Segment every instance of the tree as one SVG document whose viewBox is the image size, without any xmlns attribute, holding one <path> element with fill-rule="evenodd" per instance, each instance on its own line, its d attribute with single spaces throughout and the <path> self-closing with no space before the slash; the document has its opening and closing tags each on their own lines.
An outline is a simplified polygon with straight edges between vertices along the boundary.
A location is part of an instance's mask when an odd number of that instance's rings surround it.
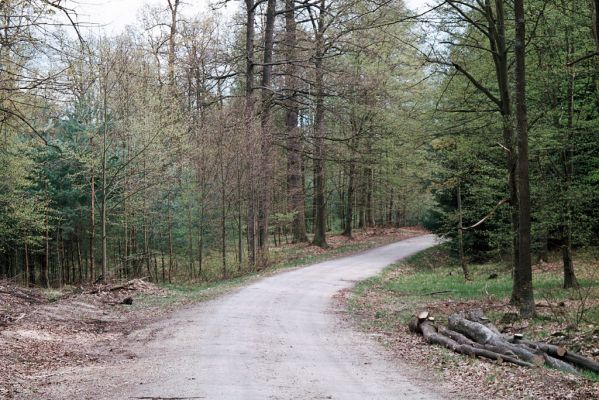
<svg viewBox="0 0 599 400">
<path fill-rule="evenodd" d="M 514 285 L 514 290 L 519 301 L 520 315 L 525 318 L 529 318 L 535 315 L 535 306 L 533 292 L 532 274 L 530 248 L 530 205 L 529 182 L 528 151 L 528 128 L 526 102 L 526 71 L 525 54 L 526 38 L 524 0 L 514 0 L 516 32 L 515 40 L 516 108 L 516 115 L 518 139 L 517 179 L 518 187 L 518 247 L 519 257 L 517 261 Z"/>
</svg>

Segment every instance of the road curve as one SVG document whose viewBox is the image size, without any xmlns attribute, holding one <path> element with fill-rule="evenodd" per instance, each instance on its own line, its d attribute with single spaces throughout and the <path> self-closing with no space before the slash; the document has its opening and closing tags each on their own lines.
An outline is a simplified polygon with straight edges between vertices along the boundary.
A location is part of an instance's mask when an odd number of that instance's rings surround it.
<svg viewBox="0 0 599 400">
<path fill-rule="evenodd" d="M 379 272 L 387 265 L 433 245 L 436 237 L 428 235 L 402 241 L 355 255 L 316 264 L 266 278 L 223 297 L 185 309 L 159 324 L 157 337 L 142 347 L 132 349 L 139 355 L 135 360 L 114 367 L 106 366 L 85 373 L 78 385 L 95 380 L 94 399 L 158 398 L 255 399 L 329 399 L 360 400 L 391 399 L 437 399 L 437 395 L 411 381 L 375 342 L 341 324 L 332 307 L 332 298 L 337 292 Z"/>
</svg>

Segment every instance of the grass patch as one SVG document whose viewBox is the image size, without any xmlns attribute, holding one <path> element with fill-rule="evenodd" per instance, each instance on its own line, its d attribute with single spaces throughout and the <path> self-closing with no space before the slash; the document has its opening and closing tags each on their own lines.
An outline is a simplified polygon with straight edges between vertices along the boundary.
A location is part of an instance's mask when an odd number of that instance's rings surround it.
<svg viewBox="0 0 599 400">
<path fill-rule="evenodd" d="M 505 301 L 510 298 L 512 290 L 512 282 L 510 268 L 506 263 L 499 262 L 470 265 L 471 281 L 465 281 L 457 261 L 450 257 L 444 245 L 440 245 L 415 255 L 387 269 L 383 274 L 380 280 L 383 289 L 399 295 L 416 298 L 428 296 L 433 296 L 437 300 L 462 300 L 491 299 Z M 597 286 L 597 281 L 591 277 L 579 276 L 580 289 L 562 289 L 562 277 L 560 271 L 551 270 L 546 272 L 538 271 L 533 274 L 533 282 L 536 298 L 555 301 L 573 299 L 580 297 L 579 291 L 584 291 Z M 413 273 L 404 274 L 393 274 L 397 269 L 405 269 Z M 366 288 L 361 287 L 361 292 Z"/>
</svg>

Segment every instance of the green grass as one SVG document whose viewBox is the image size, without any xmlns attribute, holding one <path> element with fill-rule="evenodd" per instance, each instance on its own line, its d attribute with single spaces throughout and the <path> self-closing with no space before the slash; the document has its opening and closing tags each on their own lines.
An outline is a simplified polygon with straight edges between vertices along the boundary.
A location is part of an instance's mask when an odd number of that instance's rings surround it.
<svg viewBox="0 0 599 400">
<path fill-rule="evenodd" d="M 587 370 L 582 370 L 581 372 L 582 376 L 588 380 L 595 382 L 599 382 L 599 374 L 598 374 L 595 372 Z"/>
<path fill-rule="evenodd" d="M 508 299 L 512 291 L 512 280 L 508 265 L 500 262 L 469 265 L 471 280 L 465 281 L 461 270 L 455 261 L 447 256 L 443 245 L 435 247 L 417 254 L 387 269 L 381 280 L 384 289 L 399 295 L 416 297 L 431 296 L 435 299 L 467 300 L 488 298 L 501 299 Z M 577 289 L 569 290 L 562 290 L 562 274 L 554 272 L 534 273 L 533 284 L 537 299 L 563 300 L 577 297 Z M 394 269 L 412 267 L 416 273 L 403 275 L 390 279 L 385 277 Z M 581 288 L 588 288 L 598 284 L 593 279 L 579 278 Z M 490 274 L 497 274 L 497 278 L 489 280 Z"/>
</svg>

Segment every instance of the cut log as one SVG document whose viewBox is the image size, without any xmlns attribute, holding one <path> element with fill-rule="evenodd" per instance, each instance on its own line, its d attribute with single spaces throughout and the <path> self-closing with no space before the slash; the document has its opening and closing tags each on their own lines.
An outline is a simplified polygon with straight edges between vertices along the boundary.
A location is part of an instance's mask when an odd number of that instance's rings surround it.
<svg viewBox="0 0 599 400">
<path fill-rule="evenodd" d="M 471 321 L 481 323 L 494 332 L 499 335 L 501 334 L 498 328 L 490 321 L 488 317 L 486 317 L 481 309 L 477 308 L 472 310 L 467 311 L 464 315 L 465 318 Z"/>
<path fill-rule="evenodd" d="M 410 321 L 408 325 L 409 329 L 411 333 L 420 333 L 419 328 L 418 326 L 420 322 L 416 316 L 413 316 Z"/>
<path fill-rule="evenodd" d="M 465 313 L 457 313 L 449 316 L 447 329 L 442 327 L 437 328 L 434 323 L 434 318 L 427 313 L 421 313 L 414 315 L 409 325 L 412 332 L 421 333 L 428 343 L 443 346 L 457 353 L 513 363 L 517 365 L 530 367 L 545 365 L 569 373 L 580 375 L 578 368 L 582 368 L 599 373 L 599 363 L 593 360 L 568 351 L 565 347 L 552 345 L 547 343 L 529 341 L 524 339 L 522 334 L 516 334 L 511 337 L 502 335 L 492 323 L 478 309 Z"/>
<path fill-rule="evenodd" d="M 475 347 L 465 344 L 461 344 L 446 335 L 439 333 L 434 325 L 430 321 L 425 321 L 419 324 L 418 329 L 428 343 L 440 345 L 460 354 L 471 356 L 483 357 L 501 362 L 506 361 L 520 366 L 529 367 L 533 367 L 536 365 L 522 361 L 514 357 L 503 355 L 484 349 Z"/>
<path fill-rule="evenodd" d="M 511 350 L 491 345 L 485 345 L 475 342 L 463 335 L 457 332 L 445 329 L 441 330 L 440 328 L 441 333 L 451 338 L 460 344 L 469 345 L 473 347 L 487 350 L 502 355 L 512 357 L 518 357 Z"/>
<path fill-rule="evenodd" d="M 421 320 L 426 320 L 429 316 L 429 312 L 427 311 L 421 311 L 417 316 L 418 319 Z"/>
<path fill-rule="evenodd" d="M 547 343 L 527 341 L 527 340 L 518 341 L 527 346 L 544 352 L 551 356 L 575 365 L 582 368 L 598 373 L 599 373 L 599 363 L 591 359 L 576 353 L 568 351 L 565 347 L 552 345 Z"/>
<path fill-rule="evenodd" d="M 539 342 L 533 342 L 524 340 L 520 340 L 520 343 L 524 344 L 532 348 L 534 348 L 544 352 L 552 356 L 557 357 L 564 357 L 567 353 L 567 349 L 562 346 L 557 346 L 545 343 Z"/>
<path fill-rule="evenodd" d="M 579 375 L 581 374 L 576 368 L 569 364 L 563 361 L 556 358 L 552 357 L 545 353 L 543 353 L 545 360 L 545 364 L 550 367 L 555 369 L 574 374 Z"/>
<path fill-rule="evenodd" d="M 462 314 L 452 314 L 449 318 L 448 329 L 461 333 L 476 342 L 485 345 L 489 345 L 499 347 L 505 351 L 509 350 L 518 356 L 523 361 L 540 366 L 544 364 L 545 360 L 543 356 L 524 346 L 519 346 L 508 341 L 499 333 L 486 325 L 466 319 Z"/>
<path fill-rule="evenodd" d="M 95 294 L 103 292 L 110 292 L 119 290 L 123 289 L 130 290 L 136 289 L 135 288 L 136 283 L 144 280 L 148 278 L 149 277 L 145 277 L 143 278 L 139 278 L 128 281 L 122 284 L 115 285 L 108 287 L 104 286 L 93 290 L 88 293 L 91 294 Z"/>
<path fill-rule="evenodd" d="M 572 353 L 568 351 L 563 357 L 563 360 L 576 365 L 580 367 L 594 372 L 599 373 L 599 363 L 595 361 L 580 355 L 576 353 Z"/>
</svg>

